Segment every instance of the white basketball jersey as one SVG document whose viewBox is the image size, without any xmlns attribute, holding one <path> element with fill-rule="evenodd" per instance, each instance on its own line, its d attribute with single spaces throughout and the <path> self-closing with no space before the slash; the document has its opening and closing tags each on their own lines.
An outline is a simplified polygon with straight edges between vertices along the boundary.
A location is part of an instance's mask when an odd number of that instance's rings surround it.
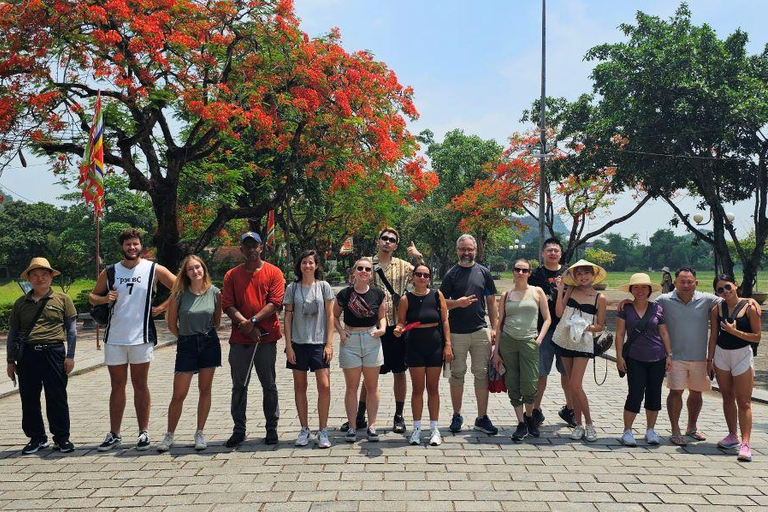
<svg viewBox="0 0 768 512">
<path fill-rule="evenodd" d="M 151 308 L 154 286 L 155 263 L 147 260 L 142 260 L 137 266 L 131 269 L 126 268 L 120 263 L 115 264 L 115 279 L 113 289 L 118 291 L 118 297 L 112 308 L 105 336 L 105 343 L 116 345 L 138 345 L 152 341 L 150 334 Z"/>
</svg>

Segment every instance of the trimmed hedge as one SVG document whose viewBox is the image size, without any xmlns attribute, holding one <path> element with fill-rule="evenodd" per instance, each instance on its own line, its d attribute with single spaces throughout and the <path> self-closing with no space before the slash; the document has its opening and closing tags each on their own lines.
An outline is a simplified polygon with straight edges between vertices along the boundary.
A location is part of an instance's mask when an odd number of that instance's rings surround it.
<svg viewBox="0 0 768 512">
<path fill-rule="evenodd" d="M 0 305 L 0 332 L 4 332 L 8 331 L 9 325 L 9 318 L 14 304 L 7 304 L 5 305 Z"/>
</svg>

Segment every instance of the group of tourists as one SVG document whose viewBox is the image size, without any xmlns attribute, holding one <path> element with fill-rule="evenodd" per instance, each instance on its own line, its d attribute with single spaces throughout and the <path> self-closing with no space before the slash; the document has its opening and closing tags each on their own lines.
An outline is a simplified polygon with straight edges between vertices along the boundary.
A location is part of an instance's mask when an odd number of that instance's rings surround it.
<svg viewBox="0 0 768 512">
<path fill-rule="evenodd" d="M 407 442 L 439 446 L 443 440 L 439 425 L 441 372 L 448 377 L 453 414 L 448 430 L 458 434 L 464 426 L 463 398 L 465 374 L 471 370 L 477 407 L 473 428 L 492 436 L 499 432 L 488 415 L 489 373 L 502 374 L 518 423 L 511 437 L 517 443 L 538 435 L 545 420 L 541 404 L 553 362 L 560 373 L 564 402 L 557 415 L 571 427 L 570 439 L 594 442 L 598 437 L 583 380 L 589 360 L 595 357 L 596 340 L 605 332 L 607 299 L 593 287 L 607 277 L 604 268 L 583 259 L 568 267 L 561 265 L 562 247 L 556 237 L 544 241 L 541 266 L 532 271 L 528 259 L 513 262 L 513 287 L 498 298 L 491 271 L 475 261 L 477 243 L 471 235 L 461 235 L 456 244 L 458 262 L 444 275 L 440 289 L 432 289 L 433 273 L 412 241 L 406 252 L 413 263 L 393 256 L 401 241 L 398 231 L 388 226 L 378 234 L 376 256 L 361 258 L 352 265 L 351 283 L 336 294 L 324 280 L 317 251 L 304 250 L 294 265 L 294 279 L 286 288 L 281 270 L 262 259 L 263 242 L 257 233 L 247 232 L 240 237 L 240 250 L 246 261 L 225 273 L 221 291 L 213 285 L 205 262 L 195 255 L 185 258 L 177 275 L 142 257 L 142 233 L 129 228 L 118 236 L 124 259 L 102 271 L 89 298 L 92 306 L 108 308 L 104 355 L 110 378 L 110 428 L 98 450 L 107 451 L 123 443 L 121 431 L 129 373 L 138 423 L 137 450 L 151 448 L 148 430 L 151 399 L 147 379 L 157 338 L 152 317 L 165 311 L 169 330 L 178 338 L 171 401 L 168 409 L 167 430 L 155 449 L 170 450 L 193 376 L 198 375 L 199 397 L 194 445 L 198 451 L 207 448 L 204 430 L 211 405 L 211 383 L 223 357 L 217 331 L 224 313 L 231 319 L 229 358 L 233 431 L 224 446 L 235 448 L 246 440 L 248 386 L 254 368 L 262 389 L 267 444 L 278 443 L 279 402 L 276 381 L 277 341 L 285 336 L 286 367 L 292 371 L 295 403 L 301 429 L 294 444 L 305 447 L 314 438 L 319 449 L 332 446 L 328 430 L 334 330 L 340 338 L 338 360 L 346 381 L 344 439 L 354 443 L 362 434 L 371 442 L 379 441 L 379 375 L 393 373 L 395 407 L 391 431 L 405 435 L 406 372 L 410 373 L 412 426 Z M 704 393 L 715 376 L 721 391 L 728 435 L 717 444 L 725 450 L 738 449 L 738 460 L 751 461 L 750 436 L 752 422 L 750 404 L 756 354 L 761 332 L 760 308 L 752 299 L 740 299 L 733 277 L 719 274 L 714 281 L 715 295 L 697 291 L 696 271 L 688 267 L 676 270 L 672 290 L 650 301 L 651 294 L 659 289 L 646 274 L 636 274 L 621 288 L 633 297 L 618 304 L 616 326 L 616 363 L 620 376 L 626 375 L 628 385 L 621 444 L 637 446 L 632 427 L 643 402 L 646 412 L 645 441 L 652 446 L 662 441 L 654 429 L 662 403 L 662 383 L 667 376 L 667 407 L 675 446 L 707 439 L 697 424 Z M 66 379 L 74 367 L 77 313 L 71 298 L 50 288 L 58 273 L 44 258 L 34 258 L 22 274 L 33 286 L 12 308 L 8 338 L 8 376 L 19 380 L 24 432 L 30 440 L 21 452 L 28 455 L 49 446 L 40 403 L 41 390 L 45 389 L 47 414 L 56 450 L 72 452 Z M 318 428 L 315 436 L 310 426 L 307 392 L 309 371 L 316 375 Z M 153 309 L 153 298 L 158 281 L 170 290 L 170 299 Z M 686 431 L 681 430 L 682 395 L 688 389 Z M 426 389 L 429 429 L 421 423 Z M 282 326 L 277 313 L 284 308 Z"/>
</svg>

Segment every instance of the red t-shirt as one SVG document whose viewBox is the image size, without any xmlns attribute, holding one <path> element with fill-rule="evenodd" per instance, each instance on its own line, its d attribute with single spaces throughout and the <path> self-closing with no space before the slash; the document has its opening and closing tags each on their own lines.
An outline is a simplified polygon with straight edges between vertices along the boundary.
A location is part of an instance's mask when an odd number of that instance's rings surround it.
<svg viewBox="0 0 768 512">
<path fill-rule="evenodd" d="M 245 318 L 251 318 L 269 303 L 273 304 L 278 311 L 282 305 L 284 294 L 284 277 L 279 268 L 267 262 L 263 262 L 262 268 L 254 273 L 245 269 L 244 265 L 240 265 L 228 271 L 224 277 L 221 298 L 222 311 L 234 306 Z M 276 342 L 282 335 L 277 314 L 276 312 L 257 323 L 257 327 L 267 334 L 262 335 L 261 342 Z M 247 336 L 242 334 L 233 323 L 229 344 L 251 344 L 255 343 Z"/>
</svg>

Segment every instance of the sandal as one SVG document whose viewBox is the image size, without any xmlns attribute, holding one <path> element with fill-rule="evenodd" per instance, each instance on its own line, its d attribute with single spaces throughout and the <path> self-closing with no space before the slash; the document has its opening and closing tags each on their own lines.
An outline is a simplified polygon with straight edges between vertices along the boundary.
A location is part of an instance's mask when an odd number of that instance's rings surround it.
<svg viewBox="0 0 768 512">
<path fill-rule="evenodd" d="M 686 436 L 688 436 L 692 438 L 697 441 L 704 441 L 707 439 L 706 435 L 702 432 L 695 429 L 693 430 L 689 430 L 686 432 Z"/>
<path fill-rule="evenodd" d="M 682 447 L 687 446 L 687 442 L 684 436 L 682 435 L 672 435 L 669 439 L 672 444 L 677 446 L 681 446 Z"/>
</svg>

